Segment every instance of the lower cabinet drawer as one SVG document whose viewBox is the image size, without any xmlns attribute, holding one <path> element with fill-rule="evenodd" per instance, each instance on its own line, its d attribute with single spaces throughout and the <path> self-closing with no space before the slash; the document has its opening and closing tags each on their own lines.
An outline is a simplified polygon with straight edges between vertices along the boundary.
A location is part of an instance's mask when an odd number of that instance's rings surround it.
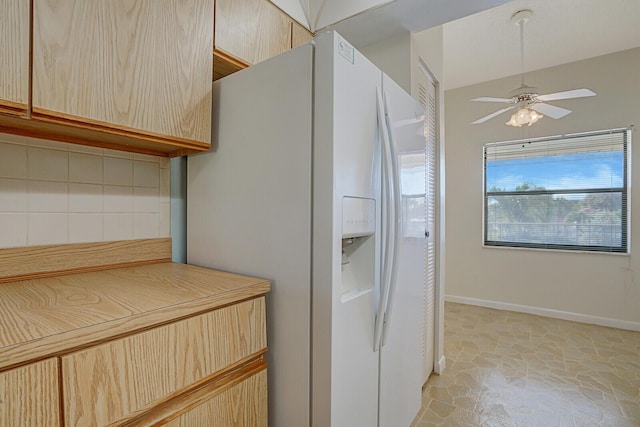
<svg viewBox="0 0 640 427">
<path fill-rule="evenodd" d="M 99 426 L 111 423 L 159 399 L 177 392 L 181 389 L 210 376 L 255 354 L 266 348 L 265 311 L 264 296 L 170 324 L 64 356 L 62 360 L 62 372 L 64 396 L 64 416 L 66 426 Z"/>
<path fill-rule="evenodd" d="M 59 408 L 58 365 L 56 358 L 52 358 L 0 373 L 0 426 L 60 426 Z"/>
<path fill-rule="evenodd" d="M 236 427 L 267 427 L 267 370 L 256 374 L 227 390 L 207 400 L 164 425 L 166 427 L 208 427 L 213 426 Z"/>
</svg>

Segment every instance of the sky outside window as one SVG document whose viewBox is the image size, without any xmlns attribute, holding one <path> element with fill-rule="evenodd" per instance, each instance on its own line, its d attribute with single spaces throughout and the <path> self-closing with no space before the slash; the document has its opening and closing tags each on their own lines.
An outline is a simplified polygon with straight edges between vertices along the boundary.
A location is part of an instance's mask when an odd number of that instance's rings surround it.
<svg viewBox="0 0 640 427">
<path fill-rule="evenodd" d="M 504 160 L 487 162 L 486 169 L 486 191 L 515 191 L 524 184 L 529 184 L 529 188 L 552 190 L 611 188 L 618 188 L 623 186 L 623 172 L 624 154 L 622 150 L 613 151 L 558 155 L 547 157 L 540 157 Z"/>
</svg>

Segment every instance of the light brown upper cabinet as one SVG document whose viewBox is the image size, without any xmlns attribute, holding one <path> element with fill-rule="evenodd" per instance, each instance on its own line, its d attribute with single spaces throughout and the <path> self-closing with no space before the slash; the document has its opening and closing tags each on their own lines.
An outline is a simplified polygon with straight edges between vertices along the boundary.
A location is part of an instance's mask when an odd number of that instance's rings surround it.
<svg viewBox="0 0 640 427">
<path fill-rule="evenodd" d="M 160 155 L 177 155 L 209 149 L 211 134 L 211 90 L 213 34 L 213 4 L 211 0 L 133 0 L 127 1 L 33 0 L 32 119 L 9 123 L 23 133 L 52 139 Z M 30 3 L 23 0 L 16 0 L 10 3 Z M 8 127 L 1 119 L 0 126 Z"/>
<path fill-rule="evenodd" d="M 279 10 L 276 6 L 265 0 L 215 0 L 216 21 L 215 32 L 215 48 L 233 56 L 249 64 L 255 64 L 286 51 L 291 48 L 291 18 Z"/>
<path fill-rule="evenodd" d="M 29 87 L 29 1 L 21 0 L 0 0 L 0 54 L 0 63 L 2 67 L 0 71 L 0 113 L 15 115 L 25 115 L 28 109 Z"/>
<path fill-rule="evenodd" d="M 292 22 L 292 48 L 299 46 L 313 39 L 313 34 L 301 25 L 296 22 Z"/>
<path fill-rule="evenodd" d="M 282 53 L 311 39 L 312 34 L 267 0 L 215 0 L 215 7 L 214 80 L 218 79 L 247 67 Z"/>
</svg>

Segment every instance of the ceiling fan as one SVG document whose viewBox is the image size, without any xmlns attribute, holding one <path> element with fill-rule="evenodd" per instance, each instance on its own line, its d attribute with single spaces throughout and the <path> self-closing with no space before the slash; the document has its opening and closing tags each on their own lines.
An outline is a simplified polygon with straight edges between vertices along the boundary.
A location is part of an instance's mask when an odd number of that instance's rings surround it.
<svg viewBox="0 0 640 427">
<path fill-rule="evenodd" d="M 518 109 L 506 124 L 519 127 L 525 124 L 531 125 L 546 115 L 554 119 L 560 119 L 573 111 L 545 103 L 551 101 L 596 96 L 591 90 L 583 88 L 541 95 L 535 87 L 527 86 L 524 82 L 524 24 L 531 19 L 533 13 L 529 8 L 515 12 L 510 20 L 520 27 L 521 73 L 521 86 L 510 93 L 509 98 L 481 97 L 473 99 L 471 101 L 505 103 L 509 106 L 476 120 L 471 124 L 480 124 L 510 110 Z"/>
</svg>

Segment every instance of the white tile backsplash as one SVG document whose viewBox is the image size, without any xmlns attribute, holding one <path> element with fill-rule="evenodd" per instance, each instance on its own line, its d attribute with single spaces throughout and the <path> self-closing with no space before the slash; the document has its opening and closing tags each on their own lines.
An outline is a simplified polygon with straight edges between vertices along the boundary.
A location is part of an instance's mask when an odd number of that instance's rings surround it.
<svg viewBox="0 0 640 427">
<path fill-rule="evenodd" d="M 159 164 L 151 162 L 134 160 L 134 179 L 133 184 L 137 187 L 142 187 L 159 188 L 159 181 L 160 171 Z"/>
<path fill-rule="evenodd" d="M 133 153 L 122 151 L 108 149 L 104 149 L 104 155 L 108 157 L 113 157 L 129 159 L 133 159 L 134 156 Z"/>
<path fill-rule="evenodd" d="M 159 229 L 159 237 L 170 237 L 171 211 L 171 205 L 169 201 L 160 203 Z"/>
<path fill-rule="evenodd" d="M 159 165 L 161 169 L 169 169 L 170 167 L 170 162 L 171 164 L 170 158 L 160 158 Z"/>
<path fill-rule="evenodd" d="M 133 186 L 133 161 L 134 160 L 110 157 L 104 157 L 104 184 L 111 185 L 120 185 Z"/>
<path fill-rule="evenodd" d="M 87 213 L 71 213 L 69 216 L 69 243 L 98 242 L 103 240 L 103 214 Z"/>
<path fill-rule="evenodd" d="M 64 182 L 34 181 L 28 181 L 28 212 L 50 213 L 57 212 L 68 212 L 68 201 L 69 197 L 68 190 L 68 184 Z"/>
<path fill-rule="evenodd" d="M 134 237 L 135 239 L 154 238 L 160 237 L 159 230 L 159 226 L 160 222 L 158 213 L 133 213 L 133 223 Z"/>
<path fill-rule="evenodd" d="M 155 188 L 134 187 L 133 210 L 134 213 L 155 213 L 159 212 L 159 189 Z"/>
<path fill-rule="evenodd" d="M 35 245 L 134 239 L 134 238 L 170 237 L 170 163 L 167 159 L 110 150 L 16 136 L 0 134 L 0 248 Z"/>
<path fill-rule="evenodd" d="M 25 212 L 27 209 L 27 180 L 0 178 L 0 209 L 4 212 Z M 0 233 L 4 231 L 3 229 Z"/>
<path fill-rule="evenodd" d="M 33 138 L 29 138 L 28 145 L 32 147 L 38 147 L 48 149 L 64 151 L 69 151 L 69 144 L 62 142 Z"/>
<path fill-rule="evenodd" d="M 12 144 L 4 142 L 0 142 L 0 177 L 13 178 L 27 178 L 27 146 Z"/>
<path fill-rule="evenodd" d="M 119 213 L 133 213 L 133 187 L 121 186 L 110 186 L 104 185 L 104 212 Z"/>
<path fill-rule="evenodd" d="M 27 216 L 21 213 L 0 213 L 0 248 L 14 247 L 27 246 Z"/>
<path fill-rule="evenodd" d="M 57 244 L 63 242 L 68 243 L 68 213 L 29 213 L 27 216 L 28 220 L 27 227 L 27 246 Z"/>
<path fill-rule="evenodd" d="M 69 213 L 103 213 L 103 186 L 95 184 L 87 184 L 69 183 Z"/>
<path fill-rule="evenodd" d="M 166 198 L 170 197 L 170 169 L 160 169 L 160 193 L 159 193 L 161 198 Z"/>
<path fill-rule="evenodd" d="M 4 142 L 23 145 L 27 145 L 28 143 L 29 137 L 25 136 L 8 134 L 0 134 L 0 142 Z"/>
<path fill-rule="evenodd" d="M 88 154 L 92 154 L 96 155 L 103 156 L 105 150 L 102 148 L 82 145 L 76 144 L 69 144 L 69 151 L 72 152 L 83 153 Z"/>
<path fill-rule="evenodd" d="M 121 240 L 134 239 L 133 222 L 133 213 L 106 213 L 103 215 L 104 223 L 104 241 Z"/>
<path fill-rule="evenodd" d="M 140 160 L 157 163 L 161 163 L 160 162 L 162 158 L 160 157 L 145 154 L 135 153 L 134 152 L 133 157 L 136 160 Z"/>
<path fill-rule="evenodd" d="M 68 165 L 69 155 L 68 151 L 41 148 L 28 146 L 28 178 L 32 180 L 41 180 L 66 182 L 68 179 Z"/>
<path fill-rule="evenodd" d="M 69 181 L 77 183 L 86 183 L 101 184 L 103 180 L 103 156 L 99 156 L 90 154 L 71 152 L 69 154 Z"/>
</svg>

